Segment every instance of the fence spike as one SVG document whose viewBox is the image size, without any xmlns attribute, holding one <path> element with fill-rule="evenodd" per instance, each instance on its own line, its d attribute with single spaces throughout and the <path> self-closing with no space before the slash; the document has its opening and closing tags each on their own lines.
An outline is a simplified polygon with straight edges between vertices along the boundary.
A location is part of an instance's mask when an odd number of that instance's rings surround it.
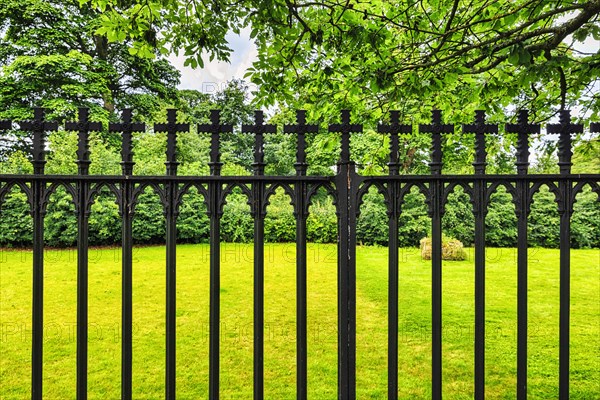
<svg viewBox="0 0 600 400">
<path fill-rule="evenodd" d="M 145 123 L 136 123 L 132 122 L 132 109 L 124 109 L 122 113 L 121 122 L 119 123 L 109 123 L 109 132 L 122 132 L 121 162 L 123 175 L 132 175 L 134 167 L 132 145 L 133 147 L 132 136 L 132 132 L 141 132 L 145 131 Z"/>
<path fill-rule="evenodd" d="M 177 175 L 177 168 L 179 164 L 176 160 L 177 153 L 176 149 L 177 139 L 177 133 L 182 132 L 189 132 L 189 123 L 177 123 L 177 109 L 167 109 L 167 123 L 154 123 L 154 132 L 167 132 L 167 148 L 166 150 L 167 160 L 165 164 L 167 168 L 167 175 Z"/>
<path fill-rule="evenodd" d="M 487 165 L 486 160 L 485 134 L 498 134 L 498 126 L 494 124 L 486 124 L 485 122 L 486 118 L 484 110 L 477 110 L 475 114 L 475 122 L 472 124 L 463 124 L 463 133 L 475 133 L 475 159 L 473 164 L 476 174 L 484 174 L 486 165 Z"/>
<path fill-rule="evenodd" d="M 336 133 L 341 133 L 341 157 L 340 164 L 347 164 L 351 162 L 350 157 L 350 133 L 358 133 L 362 132 L 363 128 L 362 124 L 351 124 L 350 111 L 348 110 L 341 110 L 341 124 L 329 124 L 329 132 Z"/>
<path fill-rule="evenodd" d="M 87 175 L 89 172 L 90 159 L 89 144 L 89 132 L 98 132 L 102 130 L 102 122 L 89 122 L 89 108 L 78 108 L 78 121 L 66 122 L 65 126 L 66 130 L 78 132 L 78 146 L 77 155 L 78 159 L 76 162 L 78 166 L 80 175 Z"/>
<path fill-rule="evenodd" d="M 571 134 L 583 133 L 583 125 L 571 123 L 571 116 L 569 110 L 560 110 L 559 124 L 547 124 L 547 132 L 550 134 L 559 134 L 558 149 L 559 166 L 561 174 L 570 174 L 572 164 L 571 160 L 573 155 Z"/>
<path fill-rule="evenodd" d="M 390 147 L 389 149 L 390 153 L 388 166 L 390 175 L 397 175 L 399 172 L 399 145 L 398 134 L 407 134 L 412 132 L 412 125 L 400 124 L 399 119 L 400 113 L 397 109 L 390 112 L 390 124 L 378 124 L 378 133 L 386 133 L 390 135 Z"/>
<path fill-rule="evenodd" d="M 307 166 L 306 159 L 306 133 L 318 133 L 319 126 L 316 124 L 306 124 L 306 110 L 296 110 L 296 116 L 297 124 L 293 125 L 284 125 L 283 132 L 290 134 L 294 133 L 297 134 L 296 162 L 294 165 L 298 176 L 302 176 L 306 175 Z"/>
<path fill-rule="evenodd" d="M 442 160 L 441 135 L 442 133 L 446 134 L 454 132 L 454 125 L 450 124 L 443 124 L 441 110 L 433 110 L 432 111 L 432 124 L 419 124 L 419 131 L 422 132 L 429 133 L 432 135 L 431 160 L 429 164 L 431 173 L 435 175 L 441 174 L 443 165 Z"/>
</svg>

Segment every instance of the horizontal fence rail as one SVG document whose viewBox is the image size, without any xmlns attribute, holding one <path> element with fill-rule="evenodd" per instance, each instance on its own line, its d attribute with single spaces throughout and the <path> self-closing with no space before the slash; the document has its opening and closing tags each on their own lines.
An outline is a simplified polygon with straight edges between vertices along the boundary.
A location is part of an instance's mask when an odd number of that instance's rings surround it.
<svg viewBox="0 0 600 400">
<path fill-rule="evenodd" d="M 555 195 L 560 217 L 560 325 L 559 392 L 561 400 L 569 397 L 570 271 L 570 222 L 576 195 L 587 185 L 600 196 L 600 173 L 571 174 L 572 135 L 582 133 L 584 126 L 572 123 L 569 111 L 561 111 L 559 123 L 547 125 L 547 134 L 558 135 L 559 174 L 529 174 L 529 136 L 540 134 L 540 126 L 530 122 L 527 110 L 519 112 L 517 123 L 504 125 L 505 132 L 517 135 L 516 154 L 516 174 L 486 174 L 486 136 L 498 134 L 498 125 L 486 123 L 484 112 L 478 111 L 472 124 L 462 125 L 462 133 L 475 136 L 473 175 L 443 175 L 442 136 L 455 132 L 455 126 L 443 123 L 441 112 L 434 109 L 431 123 L 418 125 L 418 131 L 431 136 L 430 173 L 425 175 L 401 175 L 399 136 L 412 134 L 413 126 L 400 123 L 399 112 L 391 111 L 388 123 L 378 125 L 378 131 L 390 137 L 389 174 L 384 176 L 359 176 L 350 153 L 350 137 L 363 131 L 363 125 L 351 123 L 350 111 L 342 111 L 340 123 L 329 125 L 329 132 L 340 133 L 341 147 L 336 176 L 312 176 L 307 174 L 306 136 L 318 133 L 318 125 L 307 123 L 304 111 L 297 111 L 297 123 L 283 126 L 283 132 L 297 137 L 295 176 L 265 176 L 264 135 L 277 132 L 277 126 L 265 123 L 263 112 L 256 111 L 254 124 L 242 125 L 241 132 L 254 135 L 253 176 L 221 176 L 221 134 L 234 132 L 234 126 L 221 122 L 219 111 L 211 110 L 210 123 L 197 125 L 197 132 L 210 134 L 210 174 L 206 176 L 178 176 L 177 135 L 190 130 L 190 125 L 177 122 L 177 110 L 169 110 L 166 123 L 155 123 L 153 130 L 167 135 L 165 176 L 134 176 L 133 133 L 146 131 L 144 123 L 132 122 L 132 110 L 123 110 L 121 122 L 105 127 L 89 120 L 88 109 L 80 109 L 77 121 L 67 122 L 64 129 L 78 133 L 77 175 L 45 175 L 46 134 L 59 129 L 58 123 L 45 120 L 46 110 L 36 107 L 33 120 L 17 122 L 19 129 L 31 135 L 32 175 L 0 175 L 0 205 L 13 188 L 21 189 L 27 197 L 33 221 L 33 260 L 31 370 L 31 398 L 42 399 L 44 285 L 44 218 L 51 195 L 61 186 L 71 195 L 77 215 L 77 399 L 87 399 L 88 327 L 88 233 L 91 206 L 102 189 L 109 189 L 116 196 L 122 225 L 122 267 L 121 398 L 132 399 L 132 222 L 139 195 L 148 188 L 153 189 L 161 199 L 166 227 L 166 311 L 165 398 L 176 398 L 176 258 L 177 218 L 184 195 L 194 188 L 203 196 L 210 222 L 209 399 L 219 399 L 220 345 L 220 224 L 227 195 L 238 189 L 248 197 L 254 224 L 254 399 L 264 398 L 264 222 L 270 197 L 280 187 L 291 197 L 296 223 L 296 352 L 297 399 L 307 399 L 307 221 L 311 200 L 318 190 L 324 190 L 334 198 L 338 217 L 338 398 L 356 399 L 356 223 L 363 197 L 371 187 L 376 188 L 385 198 L 389 226 L 388 295 L 388 399 L 398 399 L 398 291 L 399 281 L 398 228 L 404 197 L 415 187 L 425 196 L 431 223 L 432 250 L 431 265 L 432 399 L 442 399 L 442 221 L 448 196 L 456 187 L 461 187 L 470 199 L 475 220 L 475 298 L 474 376 L 473 391 L 475 399 L 485 398 L 485 218 L 491 197 L 500 186 L 512 196 L 517 218 L 517 346 L 516 391 L 518 400 L 527 398 L 528 293 L 527 220 L 534 194 L 544 185 Z M 90 175 L 89 133 L 104 129 L 122 134 L 122 176 Z M 16 127 L 12 121 L 0 121 L 0 131 L 8 131 Z M 590 132 L 600 132 L 600 124 L 591 123 Z"/>
</svg>

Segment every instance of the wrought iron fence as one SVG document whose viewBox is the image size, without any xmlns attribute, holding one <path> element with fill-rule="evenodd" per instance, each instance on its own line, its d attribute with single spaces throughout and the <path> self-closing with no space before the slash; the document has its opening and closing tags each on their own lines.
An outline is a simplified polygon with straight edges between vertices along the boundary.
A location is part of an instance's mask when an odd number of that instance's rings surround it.
<svg viewBox="0 0 600 400">
<path fill-rule="evenodd" d="M 177 123 L 177 110 L 168 110 L 167 123 L 154 125 L 154 131 L 167 133 L 166 174 L 161 176 L 137 176 L 133 174 L 132 133 L 146 130 L 145 124 L 133 122 L 131 110 L 124 110 L 121 123 L 109 123 L 108 131 L 122 133 L 122 176 L 89 175 L 90 157 L 88 133 L 102 129 L 101 124 L 88 121 L 88 109 L 80 109 L 78 121 L 66 123 L 65 129 L 78 132 L 77 175 L 45 175 L 46 133 L 58 130 L 58 123 L 45 120 L 45 109 L 35 108 L 33 120 L 19 122 L 20 129 L 32 135 L 33 175 L 0 175 L 0 203 L 15 186 L 26 194 L 33 219 L 33 272 L 31 397 L 42 398 L 44 255 L 44 217 L 50 196 L 62 186 L 73 198 L 78 222 L 77 278 L 77 399 L 87 399 L 88 327 L 88 223 L 95 196 L 106 187 L 117 197 L 122 225 L 122 320 L 121 393 L 123 400 L 132 398 L 132 222 L 138 197 L 147 188 L 152 188 L 161 198 L 166 224 L 166 356 L 165 397 L 173 400 L 176 395 L 176 246 L 178 209 L 186 193 L 194 187 L 204 197 L 210 222 L 210 291 L 209 398 L 219 398 L 220 304 L 220 223 L 226 196 L 237 187 L 248 197 L 254 222 L 254 398 L 263 399 L 264 320 L 264 224 L 269 197 L 280 187 L 292 198 L 296 223 L 297 325 L 297 399 L 307 398 L 307 221 L 311 199 L 319 189 L 325 189 L 335 200 L 338 218 L 338 398 L 355 399 L 356 339 L 356 222 L 363 196 L 373 186 L 384 196 L 389 220 L 388 355 L 388 399 L 398 398 L 398 245 L 398 227 L 404 196 L 415 186 L 425 197 L 432 223 L 431 289 L 432 297 L 432 399 L 442 398 L 442 218 L 449 192 L 460 185 L 471 198 L 475 220 L 475 284 L 474 393 L 476 399 L 483 399 L 485 386 L 485 217 L 492 194 L 502 185 L 512 196 L 518 221 L 517 356 L 517 398 L 527 398 L 528 265 L 527 254 L 527 218 L 534 194 L 545 184 L 555 196 L 560 216 L 560 349 L 559 384 L 560 399 L 569 397 L 570 272 L 570 222 L 576 195 L 587 185 L 600 196 L 600 174 L 571 174 L 571 135 L 583 132 L 583 125 L 572 124 L 569 111 L 561 111 L 559 123 L 547 125 L 547 134 L 558 134 L 559 174 L 529 174 L 529 135 L 540 133 L 540 126 L 529 122 L 527 111 L 520 111 L 517 124 L 505 124 L 505 132 L 517 134 L 516 157 L 517 174 L 499 175 L 486 174 L 486 135 L 498 133 L 498 125 L 486 124 L 484 112 L 477 112 L 474 123 L 462 126 L 462 133 L 475 135 L 474 173 L 470 175 L 443 175 L 442 170 L 442 136 L 456 131 L 453 125 L 443 123 L 441 112 L 434 110 L 431 124 L 420 124 L 417 130 L 431 135 L 430 175 L 400 175 L 399 136 L 412 134 L 412 126 L 399 123 L 399 112 L 391 111 L 389 123 L 377 126 L 379 133 L 390 135 L 389 172 L 388 176 L 363 176 L 358 174 L 350 153 L 350 137 L 364 128 L 359 124 L 351 124 L 350 111 L 342 111 L 340 123 L 329 125 L 329 131 L 341 134 L 341 152 L 335 176 L 307 176 L 306 135 L 318 133 L 318 125 L 306 123 L 305 111 L 297 111 L 297 124 L 283 126 L 284 132 L 297 136 L 295 176 L 265 176 L 263 142 L 265 134 L 276 132 L 276 126 L 264 123 L 263 112 L 256 111 L 254 125 L 242 125 L 242 132 L 255 135 L 253 176 L 221 176 L 220 134 L 233 131 L 233 126 L 221 123 L 219 111 L 211 111 L 210 124 L 198 124 L 197 131 L 211 134 L 209 176 L 179 176 L 176 149 L 177 133 L 190 130 L 189 124 Z M 0 131 L 12 129 L 12 121 L 0 121 Z M 591 123 L 590 131 L 600 132 L 600 124 Z"/>
</svg>

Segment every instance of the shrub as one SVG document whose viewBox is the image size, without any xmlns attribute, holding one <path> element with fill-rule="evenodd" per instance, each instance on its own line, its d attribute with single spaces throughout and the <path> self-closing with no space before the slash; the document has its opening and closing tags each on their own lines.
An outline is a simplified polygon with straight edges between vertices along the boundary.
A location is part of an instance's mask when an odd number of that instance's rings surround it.
<svg viewBox="0 0 600 400">
<path fill-rule="evenodd" d="M 466 252 L 464 251 L 463 244 L 458 240 L 454 239 L 450 239 L 443 237 L 442 240 L 442 260 L 466 260 Z M 432 250 L 432 243 L 430 238 L 426 237 L 426 238 L 421 239 L 420 244 L 421 255 L 423 259 L 427 260 L 431 260 Z"/>
</svg>

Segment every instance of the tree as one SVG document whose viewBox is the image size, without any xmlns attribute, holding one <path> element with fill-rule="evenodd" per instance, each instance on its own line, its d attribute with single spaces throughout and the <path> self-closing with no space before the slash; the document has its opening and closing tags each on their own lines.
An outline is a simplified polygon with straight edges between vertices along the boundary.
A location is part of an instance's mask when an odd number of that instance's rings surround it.
<svg viewBox="0 0 600 400">
<path fill-rule="evenodd" d="M 137 56 L 130 51 L 131 41 L 109 42 L 107 38 L 97 32 L 101 25 L 102 14 L 88 5 L 80 6 L 77 0 L 58 1 L 24 0 L 0 0 L 0 118 L 27 119 L 33 106 L 43 106 L 53 110 L 53 117 L 59 119 L 72 118 L 77 107 L 90 107 L 94 119 L 109 119 L 116 108 L 132 107 L 141 108 L 148 107 L 148 94 L 158 99 L 172 99 L 176 97 L 176 87 L 179 82 L 179 72 L 164 59 Z M 154 50 L 152 56 L 159 56 L 158 51 Z"/>
<path fill-rule="evenodd" d="M 251 27 L 254 40 L 258 47 L 258 59 L 250 73 L 251 80 L 259 86 L 258 98 L 264 105 L 277 101 L 315 109 L 314 117 L 337 114 L 339 108 L 350 107 L 369 120 L 381 119 L 390 108 L 403 110 L 404 118 L 420 117 L 422 110 L 433 106 L 471 118 L 474 108 L 484 108 L 493 113 L 506 111 L 504 107 L 530 108 L 536 111 L 534 119 L 541 121 L 551 117 L 557 109 L 579 106 L 596 118 L 600 110 L 598 87 L 600 76 L 600 52 L 582 53 L 575 44 L 590 39 L 600 40 L 600 1 L 516 0 L 486 0 L 477 2 L 426 0 L 383 1 L 377 0 L 367 2 L 326 0 L 306 1 L 283 0 L 226 2 L 136 1 L 123 8 L 118 0 L 84 0 L 104 11 L 101 30 L 113 37 L 132 38 L 135 51 L 149 53 L 154 43 L 146 37 L 158 38 L 156 46 L 163 50 L 168 45 L 172 51 L 184 50 L 191 66 L 202 65 L 203 52 L 211 58 L 227 59 L 230 52 L 225 39 L 226 32 Z"/>
</svg>

